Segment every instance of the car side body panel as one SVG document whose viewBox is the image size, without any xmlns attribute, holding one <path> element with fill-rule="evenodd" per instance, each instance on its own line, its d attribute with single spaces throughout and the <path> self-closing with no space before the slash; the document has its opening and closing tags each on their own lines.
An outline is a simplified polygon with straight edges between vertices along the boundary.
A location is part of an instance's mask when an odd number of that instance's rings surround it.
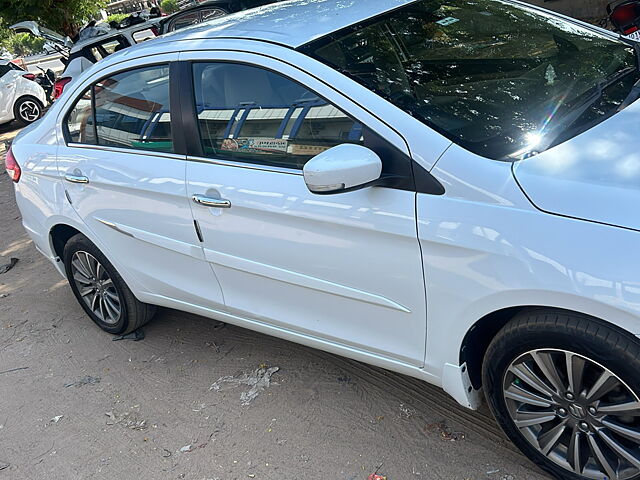
<svg viewBox="0 0 640 480">
<path fill-rule="evenodd" d="M 439 377 L 444 363 L 460 362 L 460 346 L 469 329 L 486 315 L 505 308 L 524 306 L 543 306 L 567 309 L 607 320 L 634 334 L 640 333 L 640 257 L 631 255 L 620 256 L 619 252 L 636 251 L 639 237 L 637 232 L 543 213 L 530 204 L 513 179 L 510 163 L 488 160 L 472 154 L 456 146 L 451 146 L 431 172 L 445 185 L 446 194 L 442 196 L 418 195 L 418 228 L 423 254 L 427 295 L 428 321 L 426 370 Z M 473 172 L 473 184 L 468 181 L 469 172 Z"/>
</svg>

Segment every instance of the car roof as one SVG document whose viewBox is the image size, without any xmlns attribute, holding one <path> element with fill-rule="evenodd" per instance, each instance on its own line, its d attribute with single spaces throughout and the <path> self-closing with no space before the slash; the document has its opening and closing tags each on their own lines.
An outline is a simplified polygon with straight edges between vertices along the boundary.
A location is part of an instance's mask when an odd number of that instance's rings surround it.
<svg viewBox="0 0 640 480">
<path fill-rule="evenodd" d="M 313 40 L 377 15 L 409 3 L 416 0 L 359 0 L 348 2 L 344 0 L 290 0 L 282 2 L 275 3 L 236 13 L 182 29 L 163 36 L 167 41 L 197 39 L 222 38 L 238 38 L 265 41 L 295 48 Z"/>
<path fill-rule="evenodd" d="M 102 42 L 111 38 L 116 37 L 125 33 L 132 32 L 134 33 L 143 30 L 153 27 L 158 25 L 160 18 L 154 18 L 141 23 L 139 23 L 129 27 L 120 29 L 113 28 L 107 33 L 82 40 L 74 44 L 69 53 L 75 53 L 87 46 Z"/>
</svg>

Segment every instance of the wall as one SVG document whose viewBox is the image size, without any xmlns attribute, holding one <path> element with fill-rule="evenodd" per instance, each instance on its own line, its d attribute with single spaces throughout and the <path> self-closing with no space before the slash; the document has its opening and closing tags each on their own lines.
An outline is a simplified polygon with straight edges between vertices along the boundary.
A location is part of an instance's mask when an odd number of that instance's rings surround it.
<svg viewBox="0 0 640 480">
<path fill-rule="evenodd" d="M 525 0 L 526 2 L 568 15 L 576 18 L 593 20 L 606 17 L 606 5 L 612 0 Z"/>
</svg>

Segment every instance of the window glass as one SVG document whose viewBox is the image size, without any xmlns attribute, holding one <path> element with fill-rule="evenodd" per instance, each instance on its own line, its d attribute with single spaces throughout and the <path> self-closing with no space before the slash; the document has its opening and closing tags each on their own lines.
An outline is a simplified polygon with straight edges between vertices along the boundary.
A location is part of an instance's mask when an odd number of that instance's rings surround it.
<svg viewBox="0 0 640 480">
<path fill-rule="evenodd" d="M 98 144 L 112 146 L 148 150 L 173 152 L 173 145 L 171 131 L 169 105 L 169 66 L 153 66 L 124 72 L 101 80 L 94 87 Z"/>
<path fill-rule="evenodd" d="M 153 29 L 152 28 L 148 28 L 143 30 L 135 32 L 132 36 L 135 42 L 138 43 L 154 38 L 156 36 Z"/>
<path fill-rule="evenodd" d="M 639 78 L 634 51 L 631 46 L 580 26 L 537 11 L 524 5 L 492 0 L 420 0 L 312 42 L 300 49 L 347 75 L 471 151 L 495 159 L 519 158 L 556 145 L 578 134 L 616 112 Z"/>
<path fill-rule="evenodd" d="M 79 97 L 76 103 L 67 116 L 66 125 L 69 136 L 69 142 L 76 143 L 95 144 L 95 131 L 94 127 L 93 116 L 91 92 L 91 88 L 89 88 Z"/>
<path fill-rule="evenodd" d="M 278 74 L 252 66 L 227 63 L 199 63 L 194 65 L 195 96 L 200 132 L 205 156 L 290 168 L 301 169 L 310 158 L 325 150 L 342 143 L 364 143 L 361 125 L 322 98 L 298 84 Z"/>
<path fill-rule="evenodd" d="M 10 64 L 6 64 L 8 65 L 0 65 L 0 78 L 2 77 L 11 70 Z"/>
<path fill-rule="evenodd" d="M 94 46 L 89 49 L 97 61 L 102 59 L 113 53 L 129 46 L 127 41 L 121 37 L 118 37 Z"/>
<path fill-rule="evenodd" d="M 205 9 L 201 10 L 201 21 L 203 22 L 214 19 L 215 18 L 226 15 L 226 14 L 225 10 L 218 8 L 208 8 L 210 9 Z"/>
<path fill-rule="evenodd" d="M 200 15 L 198 11 L 190 12 L 179 16 L 171 22 L 170 31 L 178 30 L 186 27 L 192 25 L 196 24 L 200 22 Z"/>
</svg>

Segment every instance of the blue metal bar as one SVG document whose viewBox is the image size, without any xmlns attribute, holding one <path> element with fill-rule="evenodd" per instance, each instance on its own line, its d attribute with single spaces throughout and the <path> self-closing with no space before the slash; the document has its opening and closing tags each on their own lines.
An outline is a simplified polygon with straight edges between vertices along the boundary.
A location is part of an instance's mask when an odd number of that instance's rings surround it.
<svg viewBox="0 0 640 480">
<path fill-rule="evenodd" d="M 231 118 L 228 122 L 226 129 L 224 133 L 223 138 L 229 138 L 229 137 L 231 133 L 231 129 L 234 123 L 236 117 L 238 113 L 241 109 L 241 107 L 237 107 L 234 111 L 232 116 Z M 223 110 L 225 109 L 221 109 L 219 110 Z"/>
</svg>

